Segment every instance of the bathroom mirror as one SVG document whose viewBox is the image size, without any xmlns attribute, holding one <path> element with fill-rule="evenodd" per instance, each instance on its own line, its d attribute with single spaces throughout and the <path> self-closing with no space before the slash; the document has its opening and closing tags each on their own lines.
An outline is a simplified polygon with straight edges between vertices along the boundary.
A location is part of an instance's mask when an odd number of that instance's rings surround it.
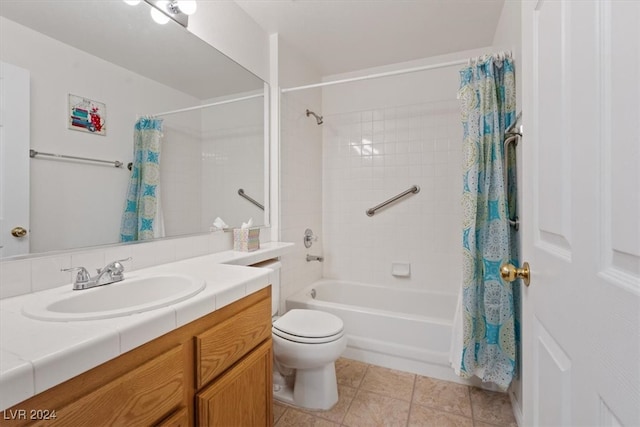
<svg viewBox="0 0 640 427">
<path fill-rule="evenodd" d="M 17 103 L 26 102 L 29 119 L 24 130 L 26 145 L 22 151 L 36 150 L 39 154 L 25 162 L 28 170 L 1 177 L 7 183 L 29 180 L 28 215 L 28 254 L 119 243 L 120 225 L 131 172 L 125 166 L 133 160 L 133 131 L 135 122 L 142 116 L 156 115 L 164 120 L 160 168 L 160 199 L 166 237 L 209 232 L 215 218 L 219 217 L 232 228 L 253 217 L 254 225 L 268 225 L 268 158 L 268 89 L 263 81 L 173 21 L 158 26 L 151 18 L 149 5 L 144 2 L 131 6 L 122 1 L 89 0 L 54 2 L 0 0 L 0 61 L 26 73 L 28 85 L 20 93 Z M 48 156 L 47 153 L 113 162 L 107 163 Z M 3 238 L 2 258 L 20 254 L 8 252 Z M 241 190 L 263 208 L 237 193 Z M 16 160 L 6 155 L 2 165 Z M 23 225 L 18 218 L 9 228 Z M 200 110 L 190 107 L 217 104 Z M 9 109 L 13 102 L 3 93 Z M 13 84 L 2 76 L 6 88 Z M 122 163 L 124 167 L 113 167 L 115 161 Z M 161 114 L 183 109 L 187 112 Z"/>
</svg>

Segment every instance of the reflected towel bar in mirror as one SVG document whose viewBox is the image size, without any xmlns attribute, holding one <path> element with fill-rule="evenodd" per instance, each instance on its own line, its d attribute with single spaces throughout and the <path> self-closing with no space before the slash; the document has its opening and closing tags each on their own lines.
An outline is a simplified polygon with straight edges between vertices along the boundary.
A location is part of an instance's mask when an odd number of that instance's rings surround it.
<svg viewBox="0 0 640 427">
<path fill-rule="evenodd" d="M 58 154 L 41 152 L 31 149 L 30 148 L 29 155 L 31 158 L 35 158 L 37 156 L 44 156 L 56 158 L 61 159 L 65 159 L 91 162 L 102 163 L 110 164 L 117 168 L 122 168 L 124 164 L 119 161 L 113 161 L 98 159 Z"/>
<path fill-rule="evenodd" d="M 264 210 L 264 205 L 261 204 L 254 199 L 247 195 L 246 194 L 242 188 L 241 187 L 238 191 L 238 194 L 242 197 L 249 201 L 258 207 L 262 210 Z"/>
</svg>

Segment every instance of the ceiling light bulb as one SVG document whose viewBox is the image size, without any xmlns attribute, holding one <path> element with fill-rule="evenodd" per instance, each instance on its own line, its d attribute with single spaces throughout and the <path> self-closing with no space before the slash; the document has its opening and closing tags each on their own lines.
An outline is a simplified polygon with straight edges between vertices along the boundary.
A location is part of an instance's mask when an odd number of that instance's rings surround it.
<svg viewBox="0 0 640 427">
<path fill-rule="evenodd" d="M 191 15 L 196 12 L 197 6 L 197 2 L 194 0 L 178 0 L 177 5 L 180 11 L 185 14 L 187 15 Z"/>
<path fill-rule="evenodd" d="M 169 17 L 159 10 L 155 8 L 151 8 L 151 16 L 154 21 L 159 24 L 162 25 L 166 24 L 170 19 Z M 168 3 L 166 2 L 158 2 L 158 6 L 161 7 L 165 7 L 165 4 L 160 4 L 163 3 Z"/>
<path fill-rule="evenodd" d="M 125 3 L 131 6 L 135 6 L 140 3 L 141 0 L 123 0 Z"/>
</svg>

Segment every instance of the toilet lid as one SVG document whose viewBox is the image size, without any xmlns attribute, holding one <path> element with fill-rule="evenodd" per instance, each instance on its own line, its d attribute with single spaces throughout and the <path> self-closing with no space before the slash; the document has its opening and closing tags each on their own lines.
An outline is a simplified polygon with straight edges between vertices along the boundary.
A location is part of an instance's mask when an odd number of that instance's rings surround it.
<svg viewBox="0 0 640 427">
<path fill-rule="evenodd" d="M 329 313 L 316 310 L 300 309 L 294 309 L 289 311 L 273 323 L 273 329 L 278 330 L 290 336 L 306 338 L 322 338 L 335 336 L 343 331 L 343 321 L 338 317 Z"/>
<path fill-rule="evenodd" d="M 286 333 L 277 329 L 278 328 L 273 327 L 272 330 L 273 338 L 279 337 L 280 338 L 297 343 L 304 344 L 321 344 L 330 343 L 336 341 L 340 339 L 344 336 L 344 331 L 332 336 L 324 337 L 311 338 L 298 336 Z"/>
</svg>

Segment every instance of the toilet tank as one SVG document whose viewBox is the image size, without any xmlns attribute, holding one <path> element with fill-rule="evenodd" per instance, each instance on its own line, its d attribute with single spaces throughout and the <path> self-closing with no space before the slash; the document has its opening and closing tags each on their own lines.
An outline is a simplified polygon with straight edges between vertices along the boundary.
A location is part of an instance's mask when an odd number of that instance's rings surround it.
<svg viewBox="0 0 640 427">
<path fill-rule="evenodd" d="M 264 268 L 272 270 L 269 274 L 269 281 L 272 286 L 272 317 L 278 314 L 279 307 L 280 301 L 280 278 L 281 262 L 277 259 L 272 259 L 251 265 L 251 267 L 260 268 Z"/>
</svg>

